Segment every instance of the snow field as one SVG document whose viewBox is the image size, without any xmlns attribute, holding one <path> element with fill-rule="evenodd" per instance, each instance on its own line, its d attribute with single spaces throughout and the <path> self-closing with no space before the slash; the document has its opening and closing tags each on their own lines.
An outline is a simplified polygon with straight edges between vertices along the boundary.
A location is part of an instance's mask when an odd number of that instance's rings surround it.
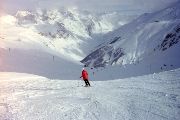
<svg viewBox="0 0 180 120">
<path fill-rule="evenodd" d="M 129 119 L 138 120 L 178 120 L 180 117 L 180 87 L 180 69 L 177 70 L 133 78 L 105 81 L 90 81 L 93 87 L 83 87 L 84 82 L 79 80 L 51 80 L 43 77 L 32 75 L 27 74 L 9 73 L 4 72 L 0 73 L 0 119 L 16 120 L 51 120 L 49 119 L 58 120 L 72 120 L 70 119 L 79 120 L 131 120 Z"/>
</svg>

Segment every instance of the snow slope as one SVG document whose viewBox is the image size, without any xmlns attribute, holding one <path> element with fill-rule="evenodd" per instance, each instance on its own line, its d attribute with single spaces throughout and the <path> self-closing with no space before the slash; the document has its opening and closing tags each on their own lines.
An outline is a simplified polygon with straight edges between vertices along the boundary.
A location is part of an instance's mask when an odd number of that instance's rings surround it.
<svg viewBox="0 0 180 120">
<path fill-rule="evenodd" d="M 28 73 L 42 76 L 55 79 L 59 78 L 60 79 L 71 79 L 78 78 L 80 75 L 79 70 L 81 70 L 81 67 L 80 63 L 68 58 L 62 54 L 61 54 L 55 50 L 43 44 L 46 44 L 46 42 L 50 42 L 50 40 L 44 38 L 35 33 L 33 28 L 20 27 L 15 24 L 17 21 L 14 17 L 10 16 L 6 16 L 6 17 L 1 18 L 1 21 L 3 30 L 1 31 L 0 46 L 0 71 L 13 72 Z M 62 70 L 66 67 L 66 71 Z M 70 77 L 69 74 L 73 74 Z"/>
<path fill-rule="evenodd" d="M 98 46 L 87 56 L 81 62 L 85 64 L 91 68 L 97 68 L 95 69 L 91 69 L 95 74 L 95 79 L 104 80 L 103 77 L 106 76 L 105 78 L 110 79 L 124 78 L 129 77 L 155 73 L 163 71 L 175 69 L 180 67 L 180 61 L 179 63 L 180 55 L 179 53 L 180 49 L 180 38 L 180 25 L 179 27 L 180 21 L 180 2 L 179 2 L 169 7 L 154 13 L 145 14 L 134 20 L 128 24 L 125 25 L 114 31 L 109 33 L 104 36 L 104 42 Z"/>
<path fill-rule="evenodd" d="M 90 67 L 94 67 L 96 68 L 101 67 L 105 67 L 109 65 L 116 65 L 120 67 L 129 66 L 134 66 L 131 64 L 135 64 L 138 66 L 143 66 L 140 64 L 143 64 L 145 68 L 143 69 L 148 73 L 145 67 L 151 65 L 153 71 L 162 71 L 163 64 L 166 68 L 166 66 L 172 66 L 168 69 L 178 68 L 180 67 L 180 63 L 179 61 L 180 57 L 178 52 L 180 49 L 179 43 L 180 39 L 180 2 L 178 2 L 170 6 L 169 7 L 154 13 L 144 14 L 138 18 L 114 31 L 109 33 L 104 36 L 104 42 L 95 49 L 85 58 L 81 62 L 85 64 Z M 123 72 L 124 68 L 122 71 Z"/>
<path fill-rule="evenodd" d="M 180 120 L 180 68 L 175 70 L 161 73 L 138 77 L 132 78 L 104 81 L 95 82 L 90 80 L 92 87 L 86 87 L 80 86 L 84 84 L 81 80 L 66 81 L 60 80 L 53 80 L 38 76 L 27 74 L 18 73 L 14 73 L 0 72 L 0 119 L 3 120 L 51 120 L 72 120 L 70 119 L 79 120 L 139 120 Z"/>
</svg>

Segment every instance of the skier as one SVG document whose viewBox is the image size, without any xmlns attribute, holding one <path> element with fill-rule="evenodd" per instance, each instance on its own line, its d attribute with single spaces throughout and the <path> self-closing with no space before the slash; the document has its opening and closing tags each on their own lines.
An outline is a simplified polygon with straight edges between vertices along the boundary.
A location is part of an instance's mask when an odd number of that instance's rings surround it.
<svg viewBox="0 0 180 120">
<path fill-rule="evenodd" d="M 85 87 L 90 86 L 90 84 L 88 78 L 88 72 L 83 68 L 82 72 L 82 76 L 79 78 L 83 78 L 83 79 L 85 83 Z"/>
</svg>

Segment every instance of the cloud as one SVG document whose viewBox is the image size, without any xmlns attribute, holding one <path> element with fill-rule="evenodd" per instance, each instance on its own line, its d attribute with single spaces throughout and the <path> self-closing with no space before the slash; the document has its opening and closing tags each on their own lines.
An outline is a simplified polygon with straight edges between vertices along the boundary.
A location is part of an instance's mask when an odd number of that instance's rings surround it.
<svg viewBox="0 0 180 120">
<path fill-rule="evenodd" d="M 178 1 L 179 0 L 4 0 L 5 8 L 10 11 L 16 11 L 19 9 L 33 9 L 38 7 L 43 8 L 65 7 L 76 7 L 83 10 L 87 10 L 95 12 L 100 12 L 117 11 L 136 10 L 140 10 L 146 12 L 151 12 L 155 10 L 161 9 L 168 6 L 168 5 Z"/>
</svg>

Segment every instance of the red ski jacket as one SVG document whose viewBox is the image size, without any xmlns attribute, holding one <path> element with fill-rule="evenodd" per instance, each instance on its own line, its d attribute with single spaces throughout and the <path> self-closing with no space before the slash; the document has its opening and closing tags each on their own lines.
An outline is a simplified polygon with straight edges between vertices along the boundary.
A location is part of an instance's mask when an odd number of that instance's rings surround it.
<svg viewBox="0 0 180 120">
<path fill-rule="evenodd" d="M 82 76 L 84 81 L 85 80 L 87 79 L 88 81 L 88 74 L 86 70 L 84 70 L 82 71 L 82 75 L 81 78 Z"/>
</svg>

